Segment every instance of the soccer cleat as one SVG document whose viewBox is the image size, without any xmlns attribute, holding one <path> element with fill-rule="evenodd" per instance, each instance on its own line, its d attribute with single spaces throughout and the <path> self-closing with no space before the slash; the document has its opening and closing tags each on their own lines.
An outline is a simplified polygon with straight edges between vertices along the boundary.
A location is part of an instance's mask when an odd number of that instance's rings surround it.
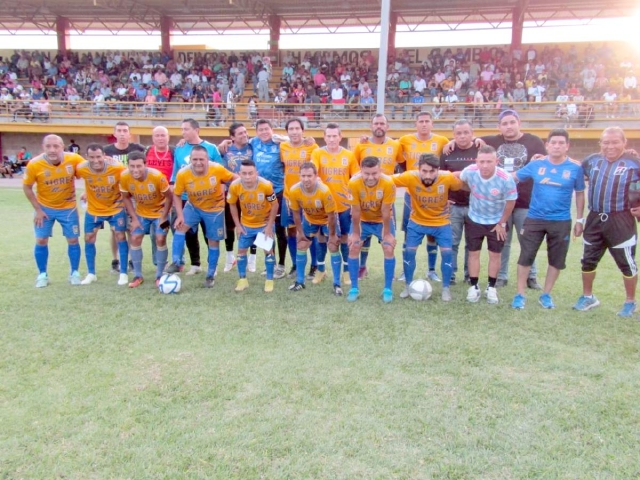
<svg viewBox="0 0 640 480">
<path fill-rule="evenodd" d="M 487 287 L 486 292 L 487 303 L 492 304 L 497 304 L 499 301 L 497 294 L 497 291 L 495 287 Z"/>
<path fill-rule="evenodd" d="M 406 282 L 406 278 L 404 273 L 402 273 L 397 279 L 398 282 Z"/>
<path fill-rule="evenodd" d="M 349 291 L 347 298 L 347 301 L 351 302 L 355 302 L 358 299 L 359 295 L 359 290 L 356 288 L 351 288 Z"/>
<path fill-rule="evenodd" d="M 535 277 L 532 277 L 527 279 L 527 288 L 535 290 L 542 290 L 542 286 L 540 285 Z"/>
<path fill-rule="evenodd" d="M 248 257 L 248 259 L 247 268 L 249 272 L 254 273 L 256 272 L 256 255 L 251 253 Z"/>
<path fill-rule="evenodd" d="M 136 288 L 143 284 L 144 280 L 143 277 L 134 277 L 133 281 L 129 283 L 128 287 L 131 288 Z"/>
<path fill-rule="evenodd" d="M 198 274 L 202 272 L 202 268 L 200 266 L 196 265 L 192 265 L 189 270 L 186 273 L 187 276 L 192 276 Z"/>
<path fill-rule="evenodd" d="M 512 302 L 511 306 L 513 309 L 517 309 L 519 310 L 524 309 L 526 302 L 526 298 L 525 296 L 520 294 L 516 294 Z"/>
<path fill-rule="evenodd" d="M 382 293 L 382 298 L 384 303 L 391 303 L 393 300 L 393 293 L 391 289 L 385 288 Z"/>
<path fill-rule="evenodd" d="M 111 273 L 114 274 L 119 273 L 119 269 L 120 265 L 119 260 L 115 259 L 116 260 L 112 260 L 111 267 Z"/>
<path fill-rule="evenodd" d="M 318 271 L 317 266 L 312 266 L 314 265 L 310 266 L 309 272 L 306 278 L 308 280 L 313 280 L 317 271 Z"/>
<path fill-rule="evenodd" d="M 274 279 L 281 279 L 285 277 L 286 276 L 285 267 L 282 265 L 277 265 L 274 271 Z"/>
<path fill-rule="evenodd" d="M 435 282 L 441 282 L 441 280 L 435 271 L 428 271 L 427 274 L 427 280 Z"/>
<path fill-rule="evenodd" d="M 88 285 L 92 283 L 97 282 L 97 276 L 94 274 L 87 274 L 85 278 L 79 283 L 82 285 Z"/>
<path fill-rule="evenodd" d="M 340 285 L 338 285 L 334 284 L 333 287 L 334 294 L 337 296 L 343 296 L 343 290 Z"/>
<path fill-rule="evenodd" d="M 622 309 L 617 313 L 617 316 L 624 317 L 632 317 L 636 310 L 636 306 L 637 306 L 635 301 L 626 301 L 623 305 Z"/>
<path fill-rule="evenodd" d="M 242 278 L 240 279 L 239 279 L 236 285 L 235 290 L 237 292 L 241 292 L 249 288 L 249 283 L 247 279 L 246 278 Z"/>
<path fill-rule="evenodd" d="M 342 283 L 346 285 L 346 286 L 350 286 L 352 284 L 349 273 L 348 272 L 344 272 L 342 276 Z"/>
<path fill-rule="evenodd" d="M 401 293 L 400 292 L 400 297 L 401 299 L 405 299 L 409 297 L 410 295 L 409 288 L 410 287 L 406 286 L 405 287 Z"/>
<path fill-rule="evenodd" d="M 323 281 L 326 276 L 326 272 L 324 272 L 316 271 L 312 281 L 313 284 L 319 284 Z"/>
<path fill-rule="evenodd" d="M 169 274 L 176 274 L 180 272 L 180 265 L 179 265 L 176 263 L 172 263 L 166 268 L 165 272 Z"/>
<path fill-rule="evenodd" d="M 40 273 L 37 278 L 36 281 L 35 288 L 43 288 L 48 286 L 49 284 L 48 274 L 46 273 Z"/>
<path fill-rule="evenodd" d="M 468 291 L 466 299 L 467 301 L 472 303 L 476 303 L 480 300 L 481 296 L 480 290 L 479 289 L 477 285 L 473 286 L 471 286 L 468 290 Z"/>
<path fill-rule="evenodd" d="M 223 271 L 226 273 L 230 272 L 236 264 L 236 260 L 235 256 L 231 254 L 232 255 L 227 255 L 227 257 Z"/>
<path fill-rule="evenodd" d="M 81 279 L 80 275 L 78 271 L 73 271 L 75 272 L 72 272 L 69 278 L 69 283 L 74 286 L 82 285 L 81 284 Z"/>
<path fill-rule="evenodd" d="M 289 290 L 293 292 L 301 291 L 302 290 L 306 288 L 305 284 L 296 282 L 295 283 L 290 286 L 289 285 Z"/>
<path fill-rule="evenodd" d="M 121 286 L 127 285 L 129 283 L 128 276 L 127 274 L 121 273 L 120 275 L 119 273 L 119 278 L 117 284 Z"/>
<path fill-rule="evenodd" d="M 583 311 L 587 311 L 600 305 L 600 303 L 597 298 L 593 295 L 589 296 L 582 295 L 573 307 L 574 310 Z"/>
<path fill-rule="evenodd" d="M 215 281 L 213 276 L 207 276 L 203 284 L 205 288 L 212 288 L 214 285 Z"/>
<path fill-rule="evenodd" d="M 504 287 L 508 285 L 508 281 L 509 280 L 505 279 L 498 278 L 495 285 L 496 288 L 500 288 Z"/>
<path fill-rule="evenodd" d="M 358 279 L 361 280 L 368 276 L 368 269 L 366 266 L 363 266 L 359 267 L 358 275 Z"/>
<path fill-rule="evenodd" d="M 550 294 L 546 293 L 544 293 L 540 295 L 539 299 L 539 303 L 543 308 L 547 309 L 551 309 L 555 308 L 555 305 Z"/>
<path fill-rule="evenodd" d="M 297 267 L 294 265 L 290 270 L 288 274 L 287 273 L 287 278 L 295 278 L 296 276 L 297 271 Z"/>
<path fill-rule="evenodd" d="M 450 284 L 451 286 L 455 286 L 457 282 L 456 283 L 456 279 L 455 275 L 453 276 L 452 276 L 450 280 Z"/>
<path fill-rule="evenodd" d="M 273 292 L 274 288 L 274 280 L 266 280 L 265 283 L 264 287 L 264 291 L 265 293 L 269 293 Z"/>
<path fill-rule="evenodd" d="M 445 302 L 450 302 L 452 299 L 451 293 L 449 287 L 443 287 L 441 294 L 441 300 Z"/>
</svg>

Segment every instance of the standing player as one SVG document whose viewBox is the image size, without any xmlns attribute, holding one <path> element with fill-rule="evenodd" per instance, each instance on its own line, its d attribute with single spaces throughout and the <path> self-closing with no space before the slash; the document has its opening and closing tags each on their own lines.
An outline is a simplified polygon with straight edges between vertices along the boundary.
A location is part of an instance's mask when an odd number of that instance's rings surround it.
<svg viewBox="0 0 640 480">
<path fill-rule="evenodd" d="M 416 257 L 417 249 L 422 242 L 423 237 L 430 235 L 435 239 L 440 249 L 442 257 L 441 265 L 443 278 L 443 286 L 441 295 L 442 301 L 451 301 L 450 284 L 452 273 L 452 232 L 449 220 L 448 205 L 448 190 L 460 190 L 464 184 L 449 172 L 439 172 L 440 161 L 438 156 L 429 153 L 421 155 L 418 165 L 419 170 L 413 170 L 392 176 L 395 185 L 406 188 L 411 200 L 410 217 L 408 221 L 406 233 L 406 247 L 403 253 L 403 262 L 406 285 L 400 296 L 406 299 L 409 295 L 409 286 L 413 279 L 416 263 Z"/>
<path fill-rule="evenodd" d="M 335 123 L 329 123 L 325 128 L 324 139 L 326 146 L 315 150 L 312 154 L 312 161 L 317 169 L 320 180 L 329 187 L 334 199 L 338 216 L 338 230 L 340 237 L 340 249 L 345 273 L 344 278 L 344 283 L 350 286 L 351 282 L 348 273 L 348 259 L 349 255 L 348 234 L 351 228 L 351 211 L 348 186 L 350 179 L 358 173 L 360 169 L 352 152 L 340 146 L 342 137 L 339 125 Z"/>
<path fill-rule="evenodd" d="M 300 182 L 289 189 L 289 200 L 298 236 L 296 260 L 297 266 L 296 275 L 296 281 L 289 289 L 293 291 L 298 291 L 305 288 L 305 270 L 307 259 L 306 249 L 313 246 L 313 238 L 317 237 L 318 259 L 318 269 L 312 283 L 320 284 L 326 275 L 325 268 L 325 261 L 327 250 L 327 242 L 331 257 L 331 263 L 333 275 L 333 290 L 338 297 L 343 295 L 340 281 L 342 261 L 338 246 L 339 241 L 336 229 L 337 224 L 336 205 L 330 189 L 318 179 L 316 166 L 310 162 L 305 162 L 300 168 Z"/>
<path fill-rule="evenodd" d="M 447 154 L 443 153 L 440 159 L 440 169 L 454 172 L 458 172 L 471 165 L 475 164 L 478 152 L 478 148 L 473 141 L 473 129 L 469 120 L 461 119 L 454 122 L 453 130 L 454 142 L 453 150 Z M 469 204 L 469 192 L 464 190 L 453 191 L 449 190 L 449 215 L 452 231 L 452 264 L 453 272 L 450 284 L 455 284 L 455 276 L 457 272 L 457 263 L 459 246 L 462 238 L 465 221 L 468 214 Z M 468 282 L 468 249 L 465 244 L 464 263 L 464 281 Z"/>
<path fill-rule="evenodd" d="M 84 222 L 85 242 L 85 256 L 87 264 L 88 274 L 80 284 L 87 285 L 97 281 L 95 262 L 96 256 L 96 240 L 98 232 L 106 221 L 114 231 L 119 253 L 119 261 L 120 273 L 117 285 L 128 285 L 127 269 L 128 265 L 128 244 L 126 236 L 127 220 L 119 187 L 121 173 L 127 168 L 116 160 L 105 158 L 103 146 L 93 143 L 87 146 L 87 161 L 80 164 L 76 170 L 76 177 L 84 179 L 87 199 L 87 209 Z"/>
<path fill-rule="evenodd" d="M 580 162 L 567 157 L 569 146 L 569 136 L 566 130 L 556 129 L 550 132 L 546 146 L 549 153 L 547 157 L 530 163 L 512 174 L 516 182 L 533 179 L 533 185 L 530 208 L 521 233 L 521 250 L 517 268 L 518 292 L 513 299 L 512 308 L 523 309 L 526 303 L 525 292 L 530 268 L 545 237 L 547 242 L 548 268 L 543 292 L 538 299 L 543 308 L 551 309 L 555 307 L 551 295 L 551 291 L 561 271 L 565 266 L 571 232 L 571 205 L 573 193 L 575 190 L 577 212 L 579 220 L 575 226 L 574 233 L 577 238 L 582 234 L 582 225 L 584 209 L 584 192 L 585 188 L 584 173 Z"/>
<path fill-rule="evenodd" d="M 190 165 L 180 170 L 177 174 L 173 197 L 176 213 L 176 218 L 174 225 L 176 231 L 173 239 L 172 252 L 173 262 L 168 269 L 168 273 L 178 273 L 180 269 L 180 262 L 184 253 L 186 232 L 204 222 L 206 226 L 206 233 L 208 241 L 208 268 L 204 286 L 209 288 L 214 286 L 214 278 L 219 256 L 219 241 L 225 238 L 224 209 L 225 193 L 223 183 L 227 183 L 239 177 L 221 165 L 209 162 L 209 153 L 203 146 L 195 145 L 191 152 Z M 181 196 L 186 192 L 188 199 L 187 203 L 182 207 Z"/>
<path fill-rule="evenodd" d="M 42 145 L 44 152 L 28 163 L 23 181 L 23 191 L 35 210 L 34 220 L 36 244 L 34 254 L 39 273 L 36 282 L 36 289 L 49 286 L 49 278 L 47 272 L 49 238 L 53 232 L 53 226 L 56 221 L 60 224 L 68 244 L 68 252 L 71 268 L 69 282 L 73 285 L 80 285 L 81 279 L 78 271 L 81 254 L 81 249 L 78 241 L 79 233 L 79 220 L 76 206 L 75 181 L 76 167 L 85 160 L 77 154 L 65 153 L 63 140 L 58 135 L 48 135 L 44 137 Z M 35 184 L 37 193 L 32 190 Z"/>
<path fill-rule="evenodd" d="M 161 172 L 169 182 L 173 172 L 175 147 L 171 146 L 169 142 L 170 138 L 168 128 L 161 126 L 157 126 L 152 131 L 152 145 L 145 151 L 147 167 L 155 169 Z"/>
<path fill-rule="evenodd" d="M 460 179 L 466 183 L 471 191 L 468 217 L 465 224 L 465 239 L 469 249 L 469 273 L 471 286 L 468 291 L 467 301 L 474 303 L 479 301 L 481 294 L 478 286 L 480 266 L 480 252 L 484 238 L 487 238 L 489 254 L 488 279 L 488 286 L 486 290 L 487 302 L 491 304 L 498 303 L 496 284 L 500 263 L 500 256 L 506 237 L 507 220 L 511 214 L 517 197 L 517 191 L 515 183 L 511 176 L 497 165 L 497 155 L 495 149 L 487 144 L 479 149 L 478 157 L 475 165 L 465 168 L 460 174 Z"/>
<path fill-rule="evenodd" d="M 609 127 L 603 131 L 600 142 L 601 152 L 587 157 L 582 164 L 589 186 L 589 211 L 583 231 L 584 247 L 582 261 L 582 274 L 583 294 L 572 308 L 584 312 L 601 304 L 593 293 L 593 284 L 596 274 L 596 269 L 604 253 L 608 249 L 622 274 L 627 299 L 617 315 L 630 318 L 636 310 L 635 292 L 637 284 L 637 267 L 635 261 L 635 253 L 637 241 L 635 216 L 640 218 L 640 208 L 629 201 L 630 185 L 640 181 L 640 162 L 638 158 L 625 152 L 626 138 L 623 130 L 618 127 Z"/>
<path fill-rule="evenodd" d="M 354 155 L 359 166 L 365 157 L 372 156 L 377 157 L 380 161 L 381 173 L 385 175 L 390 176 L 394 174 L 397 165 L 400 160 L 400 143 L 386 136 L 390 126 L 385 115 L 379 113 L 374 115 L 371 121 L 371 135 L 366 142 L 357 144 L 354 150 Z M 359 276 L 360 280 L 368 274 L 366 264 L 371 241 L 369 237 L 361 247 Z M 393 210 L 394 221 L 395 223 L 395 207 Z"/>
<path fill-rule="evenodd" d="M 236 232 L 238 236 L 238 266 L 239 280 L 234 291 L 240 292 L 245 290 L 250 286 L 246 277 L 247 257 L 247 250 L 255 241 L 259 233 L 263 233 L 267 237 L 273 239 L 275 222 L 278 211 L 278 202 L 276 194 L 270 182 L 258 176 L 256 165 L 252 160 L 242 160 L 240 171 L 240 178 L 236 180 L 230 185 L 227 198 L 236 227 Z M 266 254 L 266 278 L 264 291 L 268 293 L 272 292 L 274 288 L 274 277 L 275 259 L 273 247 Z"/>
<path fill-rule="evenodd" d="M 135 288 L 143 284 L 142 266 L 143 254 L 141 246 L 145 234 L 155 235 L 157 248 L 156 255 L 156 284 L 162 274 L 167 262 L 168 252 L 166 242 L 166 237 L 170 222 L 168 218 L 172 202 L 172 195 L 166 178 L 157 170 L 147 168 L 145 155 L 140 152 L 132 152 L 129 156 L 129 167 L 121 174 L 120 185 L 125 207 L 131 218 L 131 244 L 130 253 L 134 269 L 134 278 L 128 287 Z"/>
<path fill-rule="evenodd" d="M 396 187 L 389 176 L 382 174 L 380 160 L 374 156 L 366 156 L 361 163 L 361 172 L 352 178 L 349 183 L 349 189 L 352 217 L 352 224 L 349 236 L 349 254 L 348 265 L 352 286 L 346 299 L 352 302 L 357 300 L 359 296 L 358 281 L 360 250 L 365 241 L 372 236 L 376 236 L 382 245 L 384 256 L 384 288 L 382 293 L 383 301 L 389 304 L 393 299 L 392 285 L 395 266 L 394 250 L 395 246 L 395 225 L 391 206 L 395 203 Z"/>
</svg>

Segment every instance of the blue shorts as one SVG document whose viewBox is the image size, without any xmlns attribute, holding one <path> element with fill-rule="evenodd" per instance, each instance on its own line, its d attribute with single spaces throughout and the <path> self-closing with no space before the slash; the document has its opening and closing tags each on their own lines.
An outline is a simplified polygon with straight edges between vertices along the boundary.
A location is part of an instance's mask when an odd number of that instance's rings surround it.
<svg viewBox="0 0 640 480">
<path fill-rule="evenodd" d="M 184 207 L 183 212 L 185 224 L 189 226 L 192 230 L 197 232 L 197 228 L 201 221 L 204 222 L 207 240 L 216 241 L 224 240 L 226 236 L 225 225 L 225 215 L 224 210 L 217 212 L 206 212 L 199 209 L 187 202 Z"/>
<path fill-rule="evenodd" d="M 383 226 L 383 222 L 377 223 L 367 222 L 361 221 L 361 241 L 365 241 L 374 235 L 382 244 Z M 391 234 L 395 236 L 395 223 L 392 217 L 390 224 L 390 230 Z"/>
<path fill-rule="evenodd" d="M 160 228 L 160 218 L 148 218 L 137 215 L 138 220 L 143 229 L 137 228 L 131 233 L 134 235 L 147 235 L 153 232 L 157 235 L 161 235 L 166 236 L 169 230 Z"/>
<path fill-rule="evenodd" d="M 281 206 L 280 219 L 280 226 L 287 228 L 291 228 L 295 227 L 295 223 L 292 211 L 289 204 L 288 200 L 283 198 Z"/>
<path fill-rule="evenodd" d="M 423 226 L 416 223 L 412 220 L 409 220 L 407 227 L 406 238 L 406 244 L 407 248 L 414 248 L 420 245 L 424 236 L 429 235 L 434 237 L 438 246 L 442 248 L 452 248 L 452 232 L 451 225 L 449 224 L 441 226 Z"/>
<path fill-rule="evenodd" d="M 411 201 L 410 196 L 408 192 L 405 192 L 404 199 L 403 213 L 402 226 L 402 231 L 407 232 L 407 227 L 412 209 L 411 206 Z"/>
<path fill-rule="evenodd" d="M 117 214 L 109 216 L 95 216 L 85 212 L 84 229 L 85 234 L 94 232 L 97 229 L 102 228 L 104 222 L 108 222 L 111 228 L 112 228 L 116 231 L 123 232 L 127 230 L 128 218 L 124 209 Z"/>
<path fill-rule="evenodd" d="M 77 208 L 63 209 L 54 209 L 42 206 L 42 209 L 48 218 L 43 220 L 43 223 L 41 227 L 35 227 L 35 238 L 47 238 L 52 236 L 53 230 L 53 226 L 56 221 L 61 225 L 64 237 L 69 238 L 78 238 L 80 233 L 79 218 Z"/>
<path fill-rule="evenodd" d="M 351 208 L 339 213 L 338 214 L 338 219 L 336 231 L 338 236 L 343 235 L 347 235 L 351 230 L 351 224 L 352 220 L 351 213 Z"/>
<path fill-rule="evenodd" d="M 302 223 L 304 235 L 308 238 L 312 238 L 321 235 L 328 237 L 329 233 L 328 225 L 321 225 L 313 224 L 309 223 L 307 219 L 304 217 Z"/>
<path fill-rule="evenodd" d="M 238 239 L 238 249 L 247 249 L 252 246 L 258 234 L 265 231 L 265 227 L 253 228 L 242 225 L 246 232 L 246 234 L 241 234 Z"/>
</svg>

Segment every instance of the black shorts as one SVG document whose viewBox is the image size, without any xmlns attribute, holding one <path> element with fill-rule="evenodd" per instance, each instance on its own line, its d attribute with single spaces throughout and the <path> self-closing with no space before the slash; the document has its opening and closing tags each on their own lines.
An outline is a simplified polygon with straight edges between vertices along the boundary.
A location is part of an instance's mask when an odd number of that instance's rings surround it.
<svg viewBox="0 0 640 480">
<path fill-rule="evenodd" d="M 556 269 L 561 270 L 566 268 L 566 258 L 570 244 L 571 226 L 571 220 L 563 221 L 554 221 L 539 219 L 534 219 L 527 217 L 524 222 L 523 227 L 520 233 L 520 244 L 521 250 L 518 262 L 518 265 L 529 267 L 532 266 L 542 242 L 546 235 L 548 264 Z"/>
<path fill-rule="evenodd" d="M 594 272 L 606 250 L 610 252 L 622 274 L 627 277 L 634 277 L 637 273 L 637 267 L 635 261 L 635 253 L 637 241 L 636 230 L 636 221 L 629 211 L 606 214 L 590 212 L 586 220 L 583 236 L 584 245 L 582 263 L 582 272 Z"/>
<path fill-rule="evenodd" d="M 496 232 L 492 231 L 497 224 L 491 224 L 487 225 L 476 223 L 467 216 L 465 219 L 465 239 L 467 247 L 470 252 L 481 250 L 484 238 L 487 238 L 488 251 L 495 253 L 501 253 L 504 246 L 504 241 L 498 240 Z"/>
</svg>

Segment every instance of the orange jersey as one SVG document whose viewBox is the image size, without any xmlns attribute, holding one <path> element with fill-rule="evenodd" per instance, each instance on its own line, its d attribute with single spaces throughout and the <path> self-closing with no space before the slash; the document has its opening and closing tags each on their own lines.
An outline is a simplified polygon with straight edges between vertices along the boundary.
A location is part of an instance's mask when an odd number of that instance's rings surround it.
<svg viewBox="0 0 640 480">
<path fill-rule="evenodd" d="M 329 153 L 324 147 L 315 150 L 312 155 L 312 161 L 315 165 L 318 171 L 318 175 L 322 182 L 328 186 L 331 191 L 335 201 L 338 214 L 350 209 L 349 193 L 348 188 L 349 180 L 360 171 L 358 164 L 352 152 L 343 148 L 337 154 Z"/>
<path fill-rule="evenodd" d="M 312 156 L 312 152 L 318 148 L 318 144 L 314 144 L 310 146 L 303 145 L 299 147 L 295 147 L 290 144 L 290 142 L 284 142 L 280 144 L 280 157 L 284 167 L 284 197 L 288 198 L 289 191 L 291 187 L 300 181 L 300 167 L 303 163 L 311 161 Z"/>
<path fill-rule="evenodd" d="M 92 170 L 88 161 L 81 163 L 76 170 L 76 176 L 85 180 L 85 187 L 88 205 L 87 210 L 90 215 L 97 216 L 111 216 L 120 212 L 123 209 L 122 198 L 119 187 L 121 174 L 127 168 L 116 160 L 105 160 L 105 166 L 103 171 L 98 173 Z"/>
<path fill-rule="evenodd" d="M 243 184 L 240 178 L 231 183 L 227 197 L 228 203 L 235 203 L 239 204 L 241 215 L 241 221 L 242 225 L 252 228 L 262 228 L 267 224 L 273 203 L 277 198 L 275 194 L 271 183 L 261 177 L 258 177 L 258 183 L 256 187 L 252 189 L 247 189 Z"/>
<path fill-rule="evenodd" d="M 403 135 L 399 140 L 401 152 L 400 161 L 406 163 L 406 171 L 419 170 L 418 165 L 419 159 L 422 154 L 431 153 L 435 155 L 439 158 L 445 145 L 450 141 L 447 138 L 433 133 L 430 139 L 423 141 L 419 139 L 416 134 Z"/>
<path fill-rule="evenodd" d="M 365 185 L 361 174 L 357 174 L 349 183 L 349 189 L 351 197 L 351 205 L 359 205 L 361 210 L 361 221 L 372 223 L 382 223 L 382 205 L 390 205 L 394 204 L 396 197 L 396 188 L 394 183 L 390 176 L 382 174 L 376 186 L 370 188 Z"/>
<path fill-rule="evenodd" d="M 302 210 L 306 219 L 310 224 L 319 225 L 328 225 L 328 215 L 337 213 L 335 201 L 329 187 L 319 180 L 313 193 L 306 193 L 302 187 L 302 183 L 298 183 L 291 188 L 289 199 L 291 210 Z"/>
<path fill-rule="evenodd" d="M 64 153 L 64 157 L 62 161 L 59 165 L 54 165 L 44 158 L 44 155 L 37 157 L 29 162 L 26 168 L 26 172 L 22 183 L 29 186 L 36 185 L 36 197 L 39 203 L 43 206 L 49 208 L 62 210 L 76 207 L 75 180 L 77 166 L 85 161 L 81 156 L 73 153 Z"/>
<path fill-rule="evenodd" d="M 165 202 L 165 198 L 163 194 L 169 190 L 169 185 L 164 175 L 159 171 L 151 168 L 147 168 L 145 178 L 141 181 L 134 179 L 131 173 L 128 169 L 122 172 L 120 182 L 120 191 L 124 193 L 129 193 L 134 201 L 136 214 L 144 218 L 148 218 L 153 219 L 161 217 Z"/>
<path fill-rule="evenodd" d="M 375 144 L 370 141 L 364 144 L 361 143 L 357 144 L 354 150 L 354 154 L 359 166 L 365 157 L 372 156 L 379 158 L 381 163 L 382 173 L 389 176 L 393 175 L 397 164 L 401 160 L 400 155 L 400 146 L 399 142 L 387 137 L 383 144 Z"/>
<path fill-rule="evenodd" d="M 186 191 L 189 203 L 194 207 L 206 212 L 220 212 L 224 210 L 225 202 L 225 194 L 223 182 L 230 182 L 234 174 L 219 164 L 209 162 L 208 169 L 204 175 L 196 175 L 193 171 L 191 166 L 185 167 L 178 172 L 175 183 L 174 193 L 180 197 Z"/>
<path fill-rule="evenodd" d="M 449 190 L 459 190 L 463 185 L 462 181 L 457 178 L 450 172 L 440 171 L 436 180 L 431 186 L 427 187 L 423 184 L 418 171 L 408 171 L 401 174 L 394 175 L 392 179 L 396 186 L 406 187 L 411 199 L 411 210 L 410 219 L 416 223 L 423 226 L 441 226 L 449 224 L 449 217 L 448 194 Z"/>
</svg>

